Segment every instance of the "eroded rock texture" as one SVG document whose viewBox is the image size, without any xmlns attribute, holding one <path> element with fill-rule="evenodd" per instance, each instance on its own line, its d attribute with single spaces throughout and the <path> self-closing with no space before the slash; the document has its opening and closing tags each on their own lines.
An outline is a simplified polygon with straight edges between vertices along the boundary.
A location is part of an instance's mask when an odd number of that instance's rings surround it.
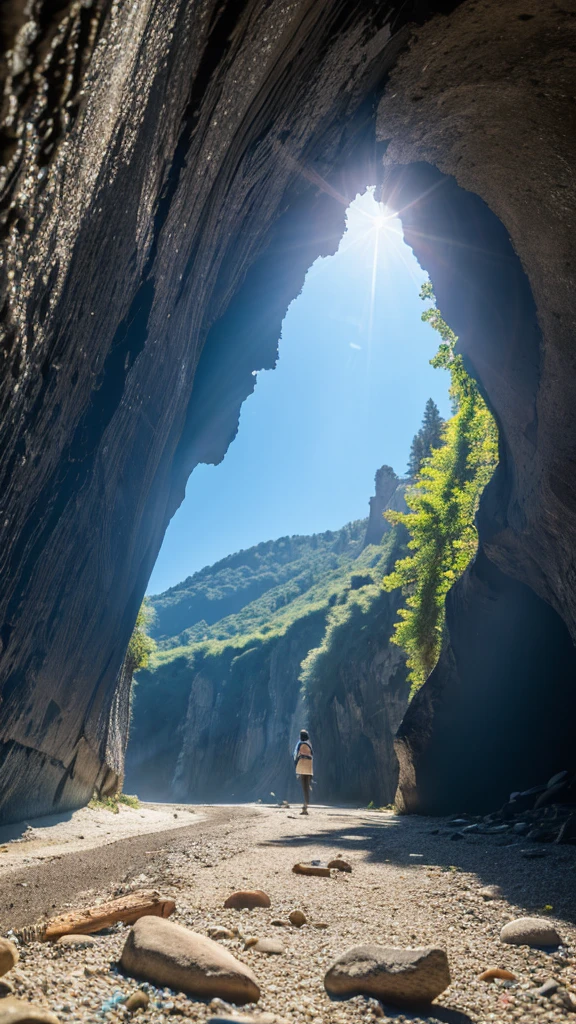
<svg viewBox="0 0 576 1024">
<path fill-rule="evenodd" d="M 219 461 L 236 430 L 239 406 L 253 386 L 252 370 L 274 364 L 281 319 L 315 257 L 335 250 L 346 204 L 359 188 L 374 182 L 386 143 L 391 187 L 414 199 L 427 181 L 431 204 L 410 207 L 403 220 L 422 264 L 430 270 L 439 301 L 494 409 L 502 432 L 502 466 L 484 508 L 482 548 L 497 570 L 531 589 L 576 631 L 575 375 L 573 349 L 575 11 L 573 0 L 437 3 L 364 0 L 200 0 L 146 0 L 131 4 L 9 0 L 1 5 L 0 32 L 5 49 L 2 154 L 4 256 L 1 415 L 0 761 L 3 821 L 80 804 L 96 786 L 114 785 L 122 763 L 128 693 L 118 683 L 124 652 L 167 522 L 182 498 L 186 477 L 198 460 Z M 374 145 L 374 114 L 389 72 L 417 22 L 426 23 L 386 89 Z M 453 176 L 472 199 L 450 218 L 451 203 L 461 200 L 443 175 Z M 475 196 L 481 197 L 496 216 L 489 231 Z M 416 175 L 403 185 L 393 170 L 406 163 Z M 499 233 L 513 245 L 483 252 Z M 445 249 L 445 226 L 455 225 L 458 239 Z M 523 285 L 515 250 L 531 286 Z M 466 586 L 481 586 L 474 569 Z"/>
<path fill-rule="evenodd" d="M 501 463 L 483 498 L 479 516 L 481 553 L 447 600 L 449 641 L 436 670 L 410 708 L 399 734 L 400 803 L 412 810 L 484 809 L 552 769 L 574 767 L 575 754 L 568 727 L 574 708 L 576 613 L 574 584 L 576 425 L 576 377 L 574 371 L 574 266 L 576 123 L 576 6 L 511 1 L 504 4 L 464 3 L 449 18 L 430 22 L 398 64 L 379 110 L 378 138 L 387 140 L 387 199 L 402 211 L 406 237 L 432 278 L 440 309 L 460 338 L 460 350 L 482 386 L 500 427 Z"/>
<path fill-rule="evenodd" d="M 325 689 L 310 696 L 307 711 L 315 751 L 317 775 L 314 792 L 315 801 L 364 805 L 373 802 L 376 807 L 387 805 L 394 800 L 398 776 L 398 763 L 394 748 L 394 737 L 406 710 L 410 692 L 404 653 L 389 641 L 393 625 L 398 618 L 399 592 L 382 592 L 368 615 L 352 617 L 348 624 L 347 635 L 339 637 L 339 657 Z"/>
<path fill-rule="evenodd" d="M 219 461 L 236 430 L 239 406 L 253 386 L 252 370 L 274 364 L 281 319 L 315 257 L 333 251 L 342 232 L 345 204 L 375 177 L 374 112 L 385 78 L 414 21 L 451 4 L 324 0 L 263 3 L 259 0 L 170 0 L 120 4 L 13 0 L 2 5 L 4 101 L 3 170 L 3 359 L 1 392 L 2 508 L 0 633 L 2 819 L 7 820 L 77 805 L 89 798 L 95 785 L 113 784 L 121 763 L 127 695 L 117 691 L 127 641 L 168 521 L 181 500 L 187 475 L 198 460 Z"/>
</svg>

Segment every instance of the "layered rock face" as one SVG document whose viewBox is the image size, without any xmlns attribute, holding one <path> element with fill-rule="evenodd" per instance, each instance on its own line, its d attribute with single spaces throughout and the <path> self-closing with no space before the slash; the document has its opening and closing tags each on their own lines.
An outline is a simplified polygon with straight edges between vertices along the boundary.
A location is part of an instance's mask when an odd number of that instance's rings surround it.
<svg viewBox="0 0 576 1024">
<path fill-rule="evenodd" d="M 384 534 L 390 530 L 391 526 L 384 517 L 385 510 L 391 508 L 397 511 L 406 511 L 406 504 L 404 498 L 406 483 L 401 481 L 391 467 L 384 465 L 375 473 L 375 494 L 370 500 L 370 509 L 368 525 L 366 530 L 365 545 L 376 544 L 380 543 Z"/>
<path fill-rule="evenodd" d="M 82 804 L 96 787 L 113 786 L 121 768 L 128 694 L 118 690 L 124 653 L 167 523 L 182 499 L 187 476 L 197 461 L 220 461 L 236 430 L 239 407 L 254 385 L 253 370 L 274 365 L 281 320 L 314 258 L 334 250 L 342 233 L 345 205 L 376 175 L 373 123 L 376 100 L 414 17 L 424 17 L 446 4 L 327 0 L 190 2 L 147 0 L 136 5 L 8 1 L 2 5 L 0 28 L 3 44 L 2 226 L 4 233 L 1 413 L 0 672 L 2 719 L 0 727 L 1 819 L 7 821 Z"/>
<path fill-rule="evenodd" d="M 298 0 L 291 4 L 253 0 L 116 4 L 7 0 L 0 13 L 4 88 L 1 189 L 3 233 L 0 530 L 1 819 L 7 821 L 81 804 L 96 786 L 114 785 L 121 768 L 129 694 L 119 682 L 124 653 L 166 525 L 182 498 L 186 478 L 197 461 L 219 461 L 236 430 L 239 406 L 253 386 L 252 370 L 274 364 L 281 319 L 315 257 L 333 251 L 342 232 L 344 207 L 358 189 L 374 181 L 385 148 L 389 196 L 403 212 L 404 227 L 498 419 L 502 438 L 502 465 L 482 508 L 481 544 L 491 565 L 545 602 L 576 637 L 574 554 L 576 549 L 574 312 L 575 162 L 574 4 L 511 0 L 499 4 Z M 421 797 L 420 749 L 427 749 L 453 685 L 480 691 L 486 674 L 482 658 L 471 676 L 458 640 L 476 615 L 477 603 L 456 597 L 463 587 L 485 593 L 476 568 L 455 591 L 447 653 L 458 672 L 438 667 L 425 692 L 436 694 L 419 733 L 412 709 L 402 732 L 408 774 L 400 785 L 410 807 L 430 810 L 435 800 Z M 450 14 L 424 24 L 387 86 L 386 79 L 414 26 L 439 11 Z M 435 758 L 428 765 L 439 793 L 452 779 Z M 520 623 L 546 619 L 548 607 L 536 604 Z M 502 642 L 522 652 L 521 625 Z M 488 739 L 478 730 L 478 765 L 484 762 Z M 555 705 L 559 717 L 574 712 L 562 696 Z M 537 684 L 545 701 L 552 669 Z M 525 594 L 503 589 L 521 608 Z M 377 139 L 374 145 L 374 114 L 381 95 Z M 544 637 L 544 655 L 558 648 Z"/>
<path fill-rule="evenodd" d="M 404 655 L 400 649 L 389 641 L 393 626 L 398 617 L 399 596 L 397 592 L 387 593 L 382 592 L 376 600 L 369 616 L 352 619 L 348 628 L 348 643 L 338 644 L 341 654 L 331 676 L 329 689 L 310 696 L 307 705 L 307 718 L 313 739 L 316 762 L 316 781 L 313 798 L 320 801 L 367 804 L 371 802 L 379 808 L 394 801 L 398 777 L 398 764 L 393 739 L 406 711 L 410 689 Z"/>
<path fill-rule="evenodd" d="M 298 681 L 300 664 L 310 648 L 320 642 L 324 627 L 325 615 L 321 613 L 298 622 L 263 653 L 256 647 L 245 651 L 228 665 L 216 663 L 216 675 L 201 669 L 191 681 L 186 721 L 182 733 L 181 746 L 171 789 L 176 799 L 204 801 L 209 800 L 283 799 L 296 796 L 296 783 L 290 756 L 304 715 Z"/>
<path fill-rule="evenodd" d="M 448 597 L 448 642 L 439 664 L 410 708 L 399 734 L 400 804 L 413 811 L 483 810 L 547 771 L 575 767 L 576 756 L 568 724 L 574 713 L 576 615 L 573 562 L 575 546 L 576 382 L 573 351 L 576 197 L 571 169 L 576 158 L 575 73 L 576 8 L 512 1 L 501 5 L 464 3 L 450 18 L 431 21 L 401 59 L 379 109 L 378 138 L 387 140 L 385 196 L 402 214 L 406 239 L 431 277 L 441 310 L 456 333 L 467 365 L 479 381 L 498 422 L 501 441 L 499 467 L 483 498 L 479 515 L 480 555 Z"/>
</svg>

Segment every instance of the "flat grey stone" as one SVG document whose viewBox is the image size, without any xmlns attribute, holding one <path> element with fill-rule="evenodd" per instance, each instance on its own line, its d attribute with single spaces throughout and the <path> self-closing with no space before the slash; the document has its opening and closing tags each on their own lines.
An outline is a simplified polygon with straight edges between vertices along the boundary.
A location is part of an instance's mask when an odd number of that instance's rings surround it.
<svg viewBox="0 0 576 1024">
<path fill-rule="evenodd" d="M 543 985 L 536 989 L 536 994 L 540 996 L 549 997 L 555 993 L 556 993 L 559 987 L 559 983 L 553 979 L 548 979 Z"/>
<path fill-rule="evenodd" d="M 269 955 L 281 955 L 285 953 L 285 947 L 279 940 L 271 938 L 260 938 L 252 947 L 255 951 L 268 954 Z"/>
<path fill-rule="evenodd" d="M 443 949 L 432 947 L 413 949 L 392 948 L 375 945 L 354 946 L 335 961 L 326 974 L 324 981 L 326 990 L 330 995 L 351 997 L 357 995 L 373 996 L 385 1002 L 401 1006 L 415 1006 L 429 1003 L 448 987 L 451 981 L 447 955 Z"/>
<path fill-rule="evenodd" d="M 60 936 L 57 940 L 56 945 L 77 948 L 87 948 L 97 944 L 97 940 L 90 935 L 71 934 Z"/>
</svg>

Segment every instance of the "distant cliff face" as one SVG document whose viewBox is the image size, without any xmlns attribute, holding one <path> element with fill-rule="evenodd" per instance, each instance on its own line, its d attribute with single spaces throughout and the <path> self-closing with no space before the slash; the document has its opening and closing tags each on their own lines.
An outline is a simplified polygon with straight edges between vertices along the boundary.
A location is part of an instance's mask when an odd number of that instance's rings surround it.
<svg viewBox="0 0 576 1024">
<path fill-rule="evenodd" d="M 134 698 L 132 730 L 126 758 L 126 786 L 148 799 L 226 800 L 281 799 L 299 797 L 291 755 L 300 727 L 310 727 L 317 756 L 318 798 L 339 801 L 388 803 L 392 798 L 398 776 L 392 740 L 409 697 L 404 658 L 389 641 L 400 595 L 383 593 L 379 581 L 399 551 L 400 530 L 389 531 L 386 546 L 364 546 L 365 520 L 336 531 L 309 537 L 284 538 L 244 551 L 202 571 L 152 602 L 164 610 L 164 623 L 175 598 L 179 624 L 191 595 L 210 594 L 214 608 L 237 579 L 236 603 L 247 602 L 236 613 L 210 625 L 192 623 L 176 638 L 162 638 L 155 665 L 139 674 Z M 331 670 L 332 637 L 335 620 L 338 624 L 338 670 Z M 315 671 L 302 680 L 302 663 L 314 654 Z M 255 586 L 261 591 L 265 580 L 267 589 L 253 601 L 248 600 Z M 205 637 L 194 640 L 197 626 Z"/>
<path fill-rule="evenodd" d="M 379 544 L 384 534 L 391 528 L 383 514 L 385 510 L 391 506 L 391 501 L 401 482 L 391 467 L 384 465 L 375 473 L 375 494 L 370 500 L 370 508 L 369 519 L 365 539 L 365 544 Z"/>
<path fill-rule="evenodd" d="M 306 702 L 307 718 L 313 739 L 316 758 L 316 780 L 315 797 L 319 801 L 383 805 L 393 803 L 398 780 L 398 764 L 394 746 L 394 737 L 406 710 L 410 692 L 404 656 L 400 649 L 389 641 L 399 604 L 398 594 L 378 592 L 363 612 L 352 616 L 334 640 L 337 655 L 317 686 L 309 689 Z"/>
<path fill-rule="evenodd" d="M 301 662 L 311 647 L 320 642 L 325 625 L 325 609 L 295 621 L 285 634 L 272 643 L 247 649 L 228 659 L 212 659 L 192 677 L 186 718 L 181 734 L 181 746 L 175 770 L 172 791 L 175 798 L 200 801 L 270 799 L 272 793 L 279 799 L 291 799 L 295 794 L 294 768 L 291 753 L 304 717 L 298 680 Z"/>
</svg>

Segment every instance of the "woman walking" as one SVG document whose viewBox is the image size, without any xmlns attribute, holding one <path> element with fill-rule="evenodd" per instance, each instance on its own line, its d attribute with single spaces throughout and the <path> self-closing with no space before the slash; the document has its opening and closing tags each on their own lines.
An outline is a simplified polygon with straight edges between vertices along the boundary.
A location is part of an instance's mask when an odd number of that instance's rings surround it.
<svg viewBox="0 0 576 1024">
<path fill-rule="evenodd" d="M 295 747 L 293 756 L 296 768 L 296 774 L 300 779 L 302 787 L 304 803 L 301 814 L 307 815 L 310 798 L 310 791 L 313 774 L 313 752 L 308 733 L 305 729 L 300 731 L 300 738 Z"/>
</svg>

